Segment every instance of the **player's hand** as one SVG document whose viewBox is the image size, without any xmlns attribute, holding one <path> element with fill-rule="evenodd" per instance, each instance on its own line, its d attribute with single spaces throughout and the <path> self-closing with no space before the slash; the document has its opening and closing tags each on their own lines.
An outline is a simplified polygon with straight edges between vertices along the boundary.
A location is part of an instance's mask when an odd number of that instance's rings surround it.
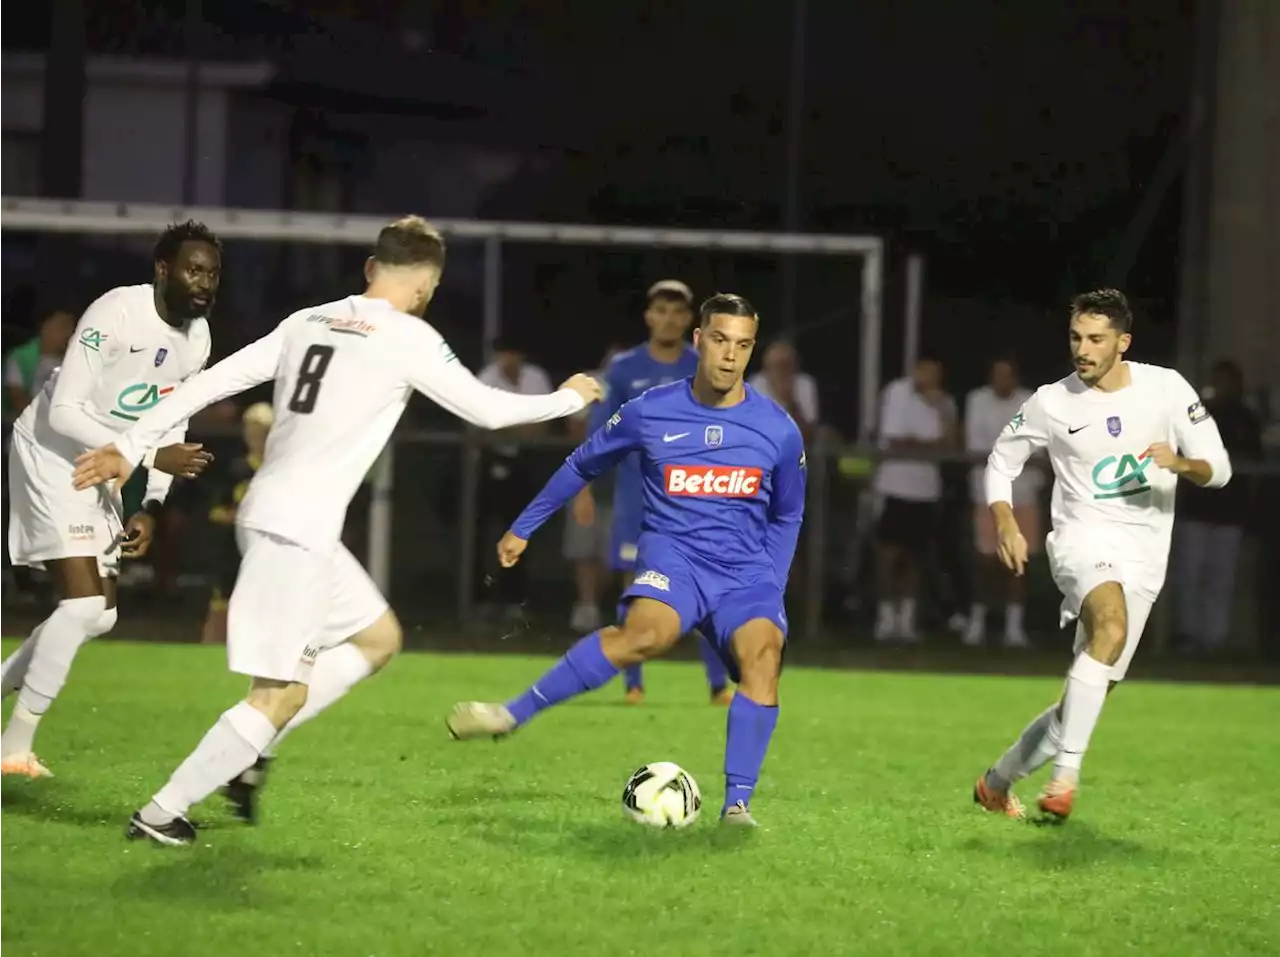
<svg viewBox="0 0 1280 957">
<path fill-rule="evenodd" d="M 997 556 L 1001 563 L 1017 576 L 1022 576 L 1028 560 L 1028 543 L 1015 522 L 1010 522 L 1000 524 L 997 529 Z"/>
<path fill-rule="evenodd" d="M 595 501 L 593 495 L 588 488 L 583 488 L 575 497 L 571 504 L 571 517 L 576 524 L 582 527 L 592 527 L 595 523 Z"/>
<path fill-rule="evenodd" d="M 1158 467 L 1180 474 L 1183 470 L 1182 465 L 1184 461 L 1168 442 L 1157 442 L 1149 446 L 1142 456 L 1144 458 L 1150 457 Z"/>
<path fill-rule="evenodd" d="M 103 447 L 85 452 L 77 457 L 73 480 L 76 489 L 81 490 L 113 480 L 117 481 L 117 487 L 122 487 L 128 480 L 134 470 L 134 466 L 111 444 Z"/>
<path fill-rule="evenodd" d="M 203 445 L 198 443 L 178 443 L 158 449 L 155 458 L 154 468 L 169 474 L 190 479 L 197 478 L 214 459 L 212 454 L 203 450 Z"/>
<path fill-rule="evenodd" d="M 589 405 L 603 399 L 603 388 L 599 382 L 591 376 L 584 373 L 578 373 L 563 382 L 558 388 L 573 390 L 583 397 L 585 403 Z"/>
<path fill-rule="evenodd" d="M 498 544 L 497 552 L 500 565 L 504 568 L 511 568 L 518 562 L 528 544 L 527 540 L 518 537 L 512 531 L 507 531 Z"/>
<path fill-rule="evenodd" d="M 146 512 L 138 512 L 131 517 L 126 524 L 121 539 L 121 556 L 125 558 L 141 558 L 146 554 L 152 539 L 155 528 L 155 518 Z"/>
</svg>

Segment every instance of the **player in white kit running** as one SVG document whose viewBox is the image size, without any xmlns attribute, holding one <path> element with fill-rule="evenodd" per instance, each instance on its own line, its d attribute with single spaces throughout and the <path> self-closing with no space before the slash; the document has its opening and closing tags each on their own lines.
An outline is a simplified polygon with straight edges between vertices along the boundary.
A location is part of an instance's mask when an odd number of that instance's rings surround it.
<svg viewBox="0 0 1280 957">
<path fill-rule="evenodd" d="M 240 816 L 252 820 L 253 775 L 284 737 L 388 662 L 401 646 L 401 626 L 377 588 L 339 539 L 350 500 L 385 444 L 415 389 L 475 426 L 497 429 L 571 415 L 601 397 L 600 385 L 585 375 L 572 376 L 555 394 L 526 396 L 484 386 L 462 365 L 440 335 L 421 318 L 442 275 L 445 251 L 442 236 L 421 218 L 408 216 L 383 228 L 365 268 L 366 293 L 293 313 L 268 335 L 207 370 L 109 446 L 82 456 L 76 474 L 77 488 L 126 477 L 131 469 L 174 421 L 223 398 L 274 379 L 274 421 L 260 466 L 237 513 L 237 536 L 243 558 L 228 609 L 229 669 L 253 678 L 248 698 L 228 709 L 150 803 L 132 816 L 127 835 L 170 845 L 190 843 L 196 832 L 186 817 L 189 807 L 229 782 L 246 799 Z"/>
<path fill-rule="evenodd" d="M 120 496 L 104 489 L 75 490 L 71 479 L 77 454 L 110 442 L 145 411 L 163 402 L 178 384 L 194 376 L 209 360 L 210 338 L 206 317 L 215 300 L 220 278 L 220 245 L 214 234 L 201 224 L 190 222 L 168 228 L 159 238 L 154 249 L 154 275 L 152 283 L 115 288 L 98 298 L 81 317 L 61 365 L 15 423 L 11 440 L 9 553 L 14 566 L 47 567 L 60 598 L 57 608 L 1 666 L 3 695 L 19 690 L 18 701 L 0 739 L 0 774 L 44 777 L 51 773 L 33 753 L 37 725 L 65 683 L 77 651 L 84 642 L 110 631 L 116 620 L 116 578 L 119 558 L 141 557 L 147 551 L 157 517 L 175 474 L 194 477 L 212 460 L 198 445 L 184 444 L 185 421 L 177 420 L 155 444 L 163 447 L 142 461 L 150 471 L 141 511 L 124 522 Z"/>
<path fill-rule="evenodd" d="M 1010 785 L 1055 758 L 1052 777 L 1036 803 L 1046 819 L 1064 821 L 1072 812 L 1083 757 L 1109 691 L 1126 673 L 1165 578 L 1173 524 L 1177 478 L 1218 489 L 1231 479 L 1231 465 L 1216 425 L 1192 386 L 1176 370 L 1124 360 L 1131 341 L 1132 314 L 1124 295 L 1105 288 L 1073 299 L 1069 340 L 1076 373 L 1038 389 L 1004 429 L 991 452 L 985 476 L 986 495 L 997 526 L 998 555 L 1007 568 L 1021 575 L 1029 548 L 1012 513 L 1011 488 L 1032 452 L 1047 448 L 1053 471 L 1052 528 L 1046 543 L 1054 578 L 1062 594 L 1061 624 L 1077 619 L 1074 660 L 1061 701 L 1038 716 L 1004 755 L 975 785 L 974 800 L 986 809 L 1019 819 L 1026 814 Z"/>
</svg>

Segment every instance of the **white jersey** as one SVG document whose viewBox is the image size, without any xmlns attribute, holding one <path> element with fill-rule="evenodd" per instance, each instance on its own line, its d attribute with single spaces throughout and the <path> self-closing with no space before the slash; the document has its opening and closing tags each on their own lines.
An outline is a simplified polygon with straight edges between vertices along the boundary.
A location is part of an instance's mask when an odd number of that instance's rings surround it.
<svg viewBox="0 0 1280 957">
<path fill-rule="evenodd" d="M 72 462 L 80 452 L 111 443 L 146 411 L 162 403 L 180 383 L 193 377 L 207 364 L 211 346 L 207 320 L 198 317 L 175 328 L 161 319 L 155 307 L 152 284 L 117 287 L 96 299 L 82 315 L 62 363 L 15 423 L 14 429 L 44 449 Z M 174 477 L 153 469 L 148 476 L 146 500 L 163 501 Z M 155 443 L 162 446 L 182 441 L 187 424 L 183 415 Z"/>
<path fill-rule="evenodd" d="M 971 453 L 989 453 L 1007 424 L 1031 397 L 1032 393 L 1024 387 L 1016 387 L 1008 396 L 1002 397 L 990 385 L 972 390 L 967 396 L 964 413 L 965 449 Z M 1039 468 L 1025 469 L 1013 485 L 1013 504 L 1023 506 L 1036 504 L 1045 477 Z M 985 503 L 984 466 L 976 465 L 970 473 L 970 489 L 973 503 Z"/>
<path fill-rule="evenodd" d="M 1097 535 L 1100 530 L 1117 529 L 1161 554 L 1161 567 L 1167 558 L 1173 523 L 1177 476 L 1143 455 L 1153 443 L 1168 442 L 1184 457 L 1207 460 L 1213 468 L 1212 487 L 1224 486 L 1230 477 L 1230 464 L 1216 424 L 1192 386 L 1174 369 L 1128 361 L 1132 384 L 1118 391 L 1106 392 L 1088 387 L 1074 373 L 1054 383 L 1040 387 L 1002 431 L 990 455 L 985 480 L 988 501 L 1010 501 L 1010 484 L 1019 476 L 1028 457 L 1038 449 L 1047 449 L 1055 478 L 1052 499 L 1052 521 L 1055 536 Z"/>
<path fill-rule="evenodd" d="M 218 400 L 274 379 L 274 419 L 261 464 L 237 513 L 237 523 L 318 550 L 330 550 L 339 542 L 348 504 L 390 436 L 414 389 L 460 417 L 487 430 L 568 416 L 584 407 L 583 398 L 571 389 L 540 396 L 521 396 L 481 384 L 457 359 L 443 338 L 427 322 L 396 310 L 385 300 L 353 296 L 294 313 L 266 336 L 215 365 L 148 414 L 114 444 L 134 463 L 177 421 Z"/>
</svg>

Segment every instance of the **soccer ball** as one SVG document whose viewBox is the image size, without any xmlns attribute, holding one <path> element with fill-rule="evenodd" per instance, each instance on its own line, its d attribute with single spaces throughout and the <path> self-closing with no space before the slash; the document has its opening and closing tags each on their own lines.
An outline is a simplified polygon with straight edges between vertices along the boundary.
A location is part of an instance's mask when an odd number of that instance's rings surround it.
<svg viewBox="0 0 1280 957">
<path fill-rule="evenodd" d="M 693 823 L 699 816 L 701 805 L 701 795 L 695 778 L 673 762 L 655 762 L 641 767 L 632 774 L 623 791 L 622 802 L 624 813 L 632 820 L 648 826 L 662 828 L 683 828 Z"/>
</svg>

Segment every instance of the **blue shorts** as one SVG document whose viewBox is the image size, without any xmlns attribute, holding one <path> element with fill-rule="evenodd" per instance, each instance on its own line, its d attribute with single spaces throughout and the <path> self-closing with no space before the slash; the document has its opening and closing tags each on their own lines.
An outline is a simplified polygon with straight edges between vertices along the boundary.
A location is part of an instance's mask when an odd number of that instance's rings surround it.
<svg viewBox="0 0 1280 957">
<path fill-rule="evenodd" d="M 779 627 L 785 639 L 788 631 L 783 592 L 776 582 L 771 568 L 729 570 L 703 561 L 675 544 L 672 539 L 650 533 L 640 535 L 634 578 L 620 598 L 618 616 L 623 621 L 630 600 L 641 597 L 660 601 L 679 613 L 681 634 L 696 628 L 705 636 L 726 666 L 733 681 L 740 681 L 738 665 L 732 650 L 732 637 L 739 628 L 754 619 L 767 619 Z"/>
<path fill-rule="evenodd" d="M 612 571 L 629 572 L 635 567 L 642 524 L 642 508 L 639 503 L 632 507 L 627 507 L 621 503 L 615 503 L 609 548 L 609 565 Z"/>
</svg>

